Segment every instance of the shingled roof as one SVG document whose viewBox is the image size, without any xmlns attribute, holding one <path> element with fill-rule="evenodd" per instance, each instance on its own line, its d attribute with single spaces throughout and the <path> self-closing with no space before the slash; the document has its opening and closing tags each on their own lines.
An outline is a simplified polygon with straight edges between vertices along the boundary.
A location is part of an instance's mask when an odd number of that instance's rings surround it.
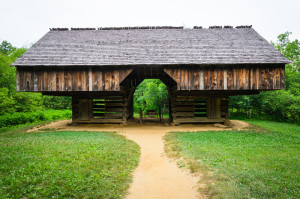
<svg viewBox="0 0 300 199">
<path fill-rule="evenodd" d="M 131 65 L 138 65 L 201 64 L 246 64 L 279 63 L 289 63 L 289 61 L 268 42 L 262 37 L 252 28 L 248 26 L 242 26 L 237 28 L 213 26 L 207 29 L 200 27 L 195 27 L 192 29 L 184 29 L 181 27 L 168 27 L 160 28 L 150 27 L 126 28 L 72 29 L 52 29 L 36 43 L 21 57 L 15 61 L 12 65 L 17 66 L 78 66 Z"/>
</svg>

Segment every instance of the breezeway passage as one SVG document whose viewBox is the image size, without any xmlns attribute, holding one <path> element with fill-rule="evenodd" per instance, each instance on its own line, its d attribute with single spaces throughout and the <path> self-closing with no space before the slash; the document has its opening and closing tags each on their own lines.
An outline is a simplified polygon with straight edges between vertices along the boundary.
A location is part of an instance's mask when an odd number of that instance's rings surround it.
<svg viewBox="0 0 300 199">
<path fill-rule="evenodd" d="M 179 168 L 176 162 L 166 157 L 164 150 L 163 136 L 168 132 L 173 131 L 197 131 L 220 130 L 224 130 L 223 128 L 215 127 L 211 125 L 192 125 L 170 126 L 166 126 L 155 124 L 148 124 L 138 125 L 134 122 L 130 123 L 126 126 L 114 125 L 108 125 L 90 124 L 75 126 L 68 126 L 67 124 L 71 122 L 70 120 L 65 120 L 63 121 L 55 122 L 42 127 L 29 130 L 33 131 L 45 129 L 81 131 L 115 131 L 136 142 L 141 148 L 141 157 L 139 165 L 133 173 L 133 181 L 128 192 L 127 199 L 154 198 L 203 198 L 207 198 L 203 195 L 200 195 L 197 191 L 199 185 L 197 182 L 202 180 L 199 176 L 193 176 L 186 170 Z M 235 129 L 243 129 L 248 127 L 247 123 L 239 121 L 232 121 Z M 228 130 L 232 130 L 232 128 L 227 128 Z"/>
</svg>

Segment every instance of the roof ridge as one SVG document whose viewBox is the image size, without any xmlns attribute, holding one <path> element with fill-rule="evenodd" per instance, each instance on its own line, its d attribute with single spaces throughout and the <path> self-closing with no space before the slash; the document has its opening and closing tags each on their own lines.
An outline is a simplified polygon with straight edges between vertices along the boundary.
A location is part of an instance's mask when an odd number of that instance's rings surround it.
<svg viewBox="0 0 300 199">
<path fill-rule="evenodd" d="M 127 26 L 128 27 L 108 27 L 90 28 L 73 28 L 73 27 L 69 29 L 70 28 L 50 28 L 50 31 L 69 31 L 86 30 L 130 30 L 145 29 L 149 29 L 147 30 L 154 29 L 184 29 L 184 27 L 182 26 L 135 26 L 131 27 Z M 227 25 L 222 26 L 218 26 L 214 25 L 216 26 L 209 26 L 209 29 L 216 29 L 229 28 L 233 28 L 233 26 Z M 238 29 L 243 28 L 252 28 L 252 25 L 241 25 L 239 26 L 234 27 Z M 203 29 L 203 27 L 201 26 L 192 26 L 194 27 L 190 29 Z"/>
</svg>

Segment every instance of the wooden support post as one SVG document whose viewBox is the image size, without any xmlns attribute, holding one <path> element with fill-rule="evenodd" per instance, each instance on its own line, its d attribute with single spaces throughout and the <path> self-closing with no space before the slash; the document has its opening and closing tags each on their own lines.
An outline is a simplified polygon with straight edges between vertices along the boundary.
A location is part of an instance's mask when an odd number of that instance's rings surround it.
<svg viewBox="0 0 300 199">
<path fill-rule="evenodd" d="M 75 123 L 78 121 L 79 107 L 79 99 L 75 97 L 72 97 L 72 122 Z"/>
<path fill-rule="evenodd" d="M 123 101 L 122 116 L 122 124 L 126 124 L 127 122 L 127 104 L 128 106 L 127 100 L 125 94 L 123 97 Z"/>
</svg>

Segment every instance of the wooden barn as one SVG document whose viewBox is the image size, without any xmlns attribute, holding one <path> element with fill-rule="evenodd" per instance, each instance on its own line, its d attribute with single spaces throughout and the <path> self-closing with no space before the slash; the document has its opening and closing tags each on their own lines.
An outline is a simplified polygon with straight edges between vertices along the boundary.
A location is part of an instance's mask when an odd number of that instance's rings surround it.
<svg viewBox="0 0 300 199">
<path fill-rule="evenodd" d="M 133 118 L 133 95 L 137 86 L 146 78 L 159 79 L 167 86 L 169 95 L 169 113 L 171 121 L 176 124 L 185 123 L 219 122 L 226 123 L 228 119 L 228 97 L 234 95 L 242 95 L 257 94 L 261 91 L 284 89 L 285 83 L 285 64 L 290 62 L 250 26 L 238 26 L 234 28 L 230 26 L 212 26 L 206 29 L 198 26 L 190 29 L 186 29 L 182 27 L 158 27 L 86 28 L 53 28 L 35 44 L 21 57 L 12 64 L 17 67 L 17 91 L 34 92 L 39 92 L 45 95 L 72 96 L 73 122 L 84 123 L 126 123 L 128 119 Z"/>
</svg>

